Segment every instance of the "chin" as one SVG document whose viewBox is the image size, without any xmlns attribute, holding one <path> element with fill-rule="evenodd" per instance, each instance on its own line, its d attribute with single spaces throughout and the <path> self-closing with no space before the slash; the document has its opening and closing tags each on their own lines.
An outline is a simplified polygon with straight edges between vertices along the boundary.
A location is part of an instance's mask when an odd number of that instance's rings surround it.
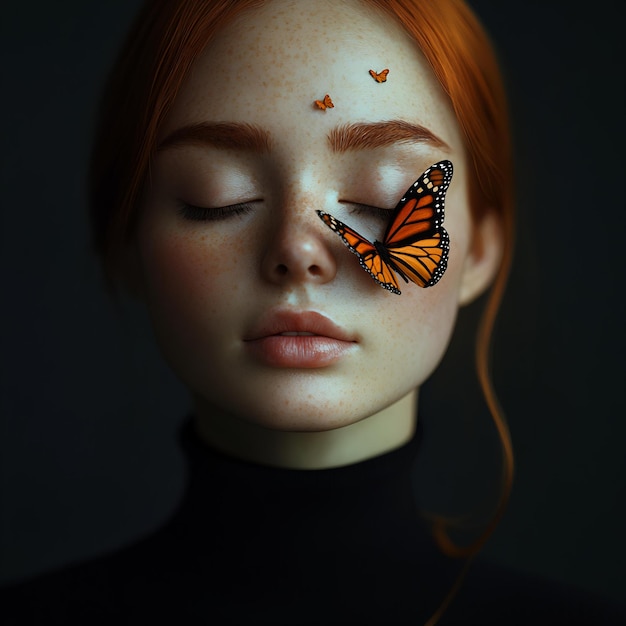
<svg viewBox="0 0 626 626">
<path fill-rule="evenodd" d="M 287 415 L 278 415 L 274 413 L 270 415 L 263 415 L 259 416 L 254 419 L 247 418 L 247 421 L 255 424 L 269 430 L 288 432 L 326 432 L 349 426 L 363 419 L 355 417 L 321 415 L 316 411 L 304 411 L 300 412 L 294 412 Z"/>
<path fill-rule="evenodd" d="M 364 419 L 368 415 L 347 414 L 337 411 L 337 406 L 325 407 L 318 404 L 297 403 L 290 403 L 288 407 L 270 407 L 255 411 L 253 414 L 246 414 L 239 418 L 270 430 L 289 432 L 325 432 L 348 426 Z"/>
<path fill-rule="evenodd" d="M 344 403 L 328 398 L 323 402 L 318 401 L 315 396 L 290 398 L 278 397 L 269 400 L 266 395 L 265 402 L 247 402 L 242 397 L 236 406 L 226 406 L 194 394 L 194 405 L 197 414 L 212 421 L 239 423 L 240 426 L 250 425 L 273 431 L 292 432 L 325 432 L 348 426 L 360 421 L 369 415 L 369 411 L 363 411 L 362 415 L 354 411 L 346 412 Z"/>
</svg>

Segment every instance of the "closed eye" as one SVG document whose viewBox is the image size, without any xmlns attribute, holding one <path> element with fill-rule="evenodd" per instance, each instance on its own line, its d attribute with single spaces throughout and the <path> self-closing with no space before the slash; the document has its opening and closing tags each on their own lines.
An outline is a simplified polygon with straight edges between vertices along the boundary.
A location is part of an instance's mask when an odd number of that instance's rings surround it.
<svg viewBox="0 0 626 626">
<path fill-rule="evenodd" d="M 384 221 L 388 221 L 390 219 L 393 209 L 387 209 L 370 205 L 355 203 L 344 203 L 350 206 L 349 212 L 354 215 L 360 215 L 378 218 Z"/>
<path fill-rule="evenodd" d="M 202 207 L 189 204 L 181 201 L 177 209 L 177 213 L 186 220 L 195 221 L 216 221 L 223 220 L 246 214 L 254 210 L 251 202 L 247 203 L 240 203 L 218 207 Z"/>
</svg>

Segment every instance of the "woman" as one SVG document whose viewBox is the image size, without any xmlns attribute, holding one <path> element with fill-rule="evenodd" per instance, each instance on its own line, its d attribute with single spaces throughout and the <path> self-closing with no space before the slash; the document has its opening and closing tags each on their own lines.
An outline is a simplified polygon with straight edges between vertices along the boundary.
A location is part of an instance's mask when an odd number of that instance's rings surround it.
<svg viewBox="0 0 626 626">
<path fill-rule="evenodd" d="M 512 465 L 508 436 L 486 376 L 486 347 L 510 259 L 512 218 L 510 152 L 502 90 L 485 37 L 463 4 L 421 2 L 414 14 L 399 3 L 312 3 L 275 0 L 265 3 L 150 3 L 140 17 L 109 87 L 93 168 L 94 229 L 110 278 L 121 280 L 147 304 L 162 352 L 194 398 L 194 418 L 183 434 L 192 474 L 185 502 L 168 527 L 129 550 L 73 569 L 31 587 L 26 593 L 40 594 L 35 609 L 50 623 L 147 622 L 163 617 L 220 623 L 515 623 L 593 623 L 599 609 L 579 597 L 477 564 L 452 603 L 467 562 L 449 557 L 473 555 L 488 533 L 465 550 L 450 541 L 442 524 L 435 525 L 437 547 L 415 511 L 409 472 L 419 440 L 415 411 L 419 390 L 445 352 L 459 306 L 473 300 L 497 277 L 481 336 L 479 364 L 484 389 L 503 441 L 506 459 L 501 507 L 510 485 Z M 418 176 L 434 163 L 452 162 L 454 174 L 446 195 L 445 227 L 451 242 L 445 275 L 428 290 L 408 283 L 399 296 L 380 288 L 315 213 L 330 213 L 372 239 L 380 237 L 391 210 Z"/>
</svg>

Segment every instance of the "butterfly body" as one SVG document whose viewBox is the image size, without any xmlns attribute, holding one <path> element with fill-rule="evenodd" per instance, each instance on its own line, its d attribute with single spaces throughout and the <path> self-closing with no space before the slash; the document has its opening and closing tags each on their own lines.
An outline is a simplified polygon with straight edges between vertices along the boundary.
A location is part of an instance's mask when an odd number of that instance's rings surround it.
<svg viewBox="0 0 626 626">
<path fill-rule="evenodd" d="M 401 294 L 395 274 L 399 275 L 405 282 L 412 282 L 421 287 L 428 287 L 437 283 L 446 271 L 450 242 L 448 234 L 443 227 L 445 196 L 451 180 L 453 170 L 451 161 L 443 161 L 429 167 L 406 192 L 393 211 L 382 241 L 371 242 L 347 225 L 327 213 L 317 211 L 323 222 L 341 238 L 344 243 L 358 258 L 361 265 L 379 285 L 395 294 Z"/>
</svg>

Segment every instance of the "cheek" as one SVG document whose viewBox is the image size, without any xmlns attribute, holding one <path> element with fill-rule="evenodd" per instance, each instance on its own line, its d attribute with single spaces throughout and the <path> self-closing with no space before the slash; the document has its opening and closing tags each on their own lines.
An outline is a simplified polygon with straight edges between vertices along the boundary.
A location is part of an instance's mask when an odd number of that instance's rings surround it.
<svg viewBox="0 0 626 626">
<path fill-rule="evenodd" d="M 144 230 L 139 237 L 139 247 L 146 301 L 159 343 L 167 356 L 182 351 L 191 354 L 190 349 L 203 337 L 210 338 L 212 334 L 224 328 L 229 316 L 228 302 L 236 301 L 237 292 L 242 288 L 238 279 L 242 263 L 241 256 L 228 237 L 212 234 L 189 234 L 173 233 L 154 228 Z"/>
<path fill-rule="evenodd" d="M 456 291 L 440 283 L 423 291 L 403 304 L 388 322 L 391 326 L 390 340 L 395 348 L 389 354 L 401 354 L 404 362 L 408 364 L 418 364 L 428 376 L 435 368 L 443 356 L 451 336 L 458 309 Z"/>
<path fill-rule="evenodd" d="M 389 296 L 385 307 L 379 307 L 384 314 L 378 316 L 378 324 L 379 332 L 376 333 L 377 351 L 382 357 L 382 361 L 376 365 L 382 371 L 394 372 L 393 378 L 406 389 L 422 384 L 434 371 L 446 352 L 454 327 L 458 310 L 458 296 L 461 277 L 462 264 L 460 256 L 451 254 L 446 274 L 435 286 L 424 289 L 411 285 L 401 286 L 402 292 L 401 296 Z"/>
</svg>

